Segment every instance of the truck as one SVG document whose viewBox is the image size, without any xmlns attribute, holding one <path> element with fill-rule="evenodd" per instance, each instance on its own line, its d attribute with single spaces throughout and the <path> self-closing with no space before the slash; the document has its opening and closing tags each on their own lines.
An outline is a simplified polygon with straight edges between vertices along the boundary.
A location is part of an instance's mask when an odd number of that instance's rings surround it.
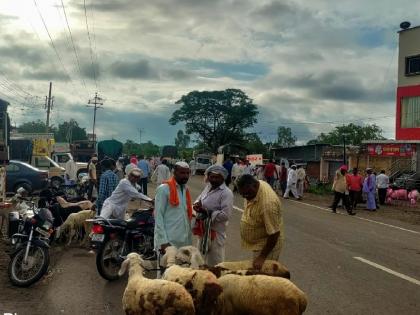
<svg viewBox="0 0 420 315">
<path fill-rule="evenodd" d="M 75 161 L 88 163 L 90 160 L 93 154 L 96 153 L 96 143 L 95 141 L 85 140 L 78 140 L 73 142 L 71 146 L 71 153 L 74 158 Z"/>
<path fill-rule="evenodd" d="M 76 162 L 77 172 L 77 176 L 81 173 L 87 173 L 87 169 L 88 165 L 86 162 L 78 162 L 75 160 L 71 152 L 71 145 L 68 143 L 55 143 L 53 147 L 53 151 L 51 155 L 52 160 L 62 167 L 66 168 L 65 167 L 67 162 L 71 159 L 72 159 Z"/>
<path fill-rule="evenodd" d="M 97 148 L 98 150 L 98 157 L 100 161 L 107 157 L 112 159 L 115 160 L 122 156 L 123 150 L 123 145 L 124 144 L 119 141 L 113 139 L 111 140 L 105 140 L 98 142 Z"/>
<path fill-rule="evenodd" d="M 195 156 L 195 157 L 190 163 L 190 167 L 194 175 L 195 174 L 204 174 L 205 170 L 210 166 L 212 165 L 212 160 L 213 156 L 210 154 L 199 154 Z"/>
<path fill-rule="evenodd" d="M 65 169 L 50 158 L 54 143 L 53 134 L 29 133 L 23 133 L 19 134 L 13 134 L 10 141 L 10 159 L 18 160 L 29 164 L 39 169 L 48 171 L 48 174 L 51 184 L 56 187 L 60 186 L 64 181 Z"/>
</svg>

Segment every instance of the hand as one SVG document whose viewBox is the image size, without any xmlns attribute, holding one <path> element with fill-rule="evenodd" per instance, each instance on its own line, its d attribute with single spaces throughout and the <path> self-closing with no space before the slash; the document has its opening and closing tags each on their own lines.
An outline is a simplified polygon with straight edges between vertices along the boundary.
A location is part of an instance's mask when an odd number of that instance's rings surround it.
<svg viewBox="0 0 420 315">
<path fill-rule="evenodd" d="M 259 256 L 255 258 L 253 262 L 253 266 L 254 270 L 261 270 L 264 263 L 266 259 L 267 258 L 260 255 Z"/>
<path fill-rule="evenodd" d="M 203 210 L 201 200 L 193 204 L 193 209 L 198 212 L 202 212 Z"/>
</svg>

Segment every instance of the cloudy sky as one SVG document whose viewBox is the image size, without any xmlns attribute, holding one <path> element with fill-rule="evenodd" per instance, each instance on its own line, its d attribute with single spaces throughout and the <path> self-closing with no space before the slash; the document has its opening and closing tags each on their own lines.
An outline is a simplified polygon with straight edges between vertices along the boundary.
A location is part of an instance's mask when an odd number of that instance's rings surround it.
<svg viewBox="0 0 420 315">
<path fill-rule="evenodd" d="M 376 123 L 384 129 L 384 136 L 394 138 L 394 124 L 398 28 L 401 21 L 408 20 L 414 25 L 419 24 L 420 3 L 407 0 L 345 1 L 321 0 L 304 1 L 236 0 L 86 0 L 86 14 L 83 0 L 0 0 L 0 97 L 8 100 L 12 105 L 10 110 L 13 123 L 17 124 L 46 116 L 43 105 L 49 82 L 53 81 L 54 108 L 51 120 L 55 124 L 73 117 L 91 132 L 93 111 L 85 105 L 96 91 L 104 100 L 104 108 L 98 112 L 97 137 L 139 140 L 139 129 L 143 129 L 142 141 L 149 140 L 162 145 L 172 143 L 175 133 L 183 126 L 169 126 L 168 119 L 176 108 L 175 101 L 192 90 L 216 90 L 230 88 L 243 89 L 260 107 L 259 121 L 254 130 L 266 141 L 273 140 L 276 127 L 280 125 L 289 126 L 301 142 L 313 138 L 320 132 L 327 132 L 337 125 L 345 122 Z"/>
</svg>

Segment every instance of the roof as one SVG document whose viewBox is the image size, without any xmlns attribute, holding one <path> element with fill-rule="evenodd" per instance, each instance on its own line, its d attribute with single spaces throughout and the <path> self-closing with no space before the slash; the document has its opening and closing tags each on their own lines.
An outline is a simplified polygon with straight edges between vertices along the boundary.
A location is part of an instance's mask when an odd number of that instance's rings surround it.
<svg viewBox="0 0 420 315">
<path fill-rule="evenodd" d="M 323 146 L 331 146 L 330 144 L 322 143 L 316 143 L 318 144 L 313 144 L 301 145 L 286 147 L 273 147 L 269 150 L 281 150 L 286 149 L 301 148 L 306 147 Z"/>
<path fill-rule="evenodd" d="M 394 140 L 390 139 L 392 140 L 365 140 L 361 143 L 366 144 L 420 144 L 420 140 Z"/>
<path fill-rule="evenodd" d="M 420 25 L 418 26 L 411 27 L 407 29 L 402 29 L 397 32 L 400 33 L 401 33 L 415 29 L 416 29 L 420 28 Z"/>
</svg>

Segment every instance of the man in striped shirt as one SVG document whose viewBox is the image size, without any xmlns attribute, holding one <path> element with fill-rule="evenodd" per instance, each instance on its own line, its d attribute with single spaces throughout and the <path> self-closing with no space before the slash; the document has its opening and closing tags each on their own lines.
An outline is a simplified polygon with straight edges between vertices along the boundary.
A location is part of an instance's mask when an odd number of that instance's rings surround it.
<svg viewBox="0 0 420 315">
<path fill-rule="evenodd" d="M 239 192 L 245 199 L 245 209 L 241 219 L 240 229 L 242 248 L 253 251 L 254 257 L 253 265 L 254 269 L 260 270 L 266 259 L 274 260 L 278 260 L 283 245 L 284 235 L 281 205 L 279 198 L 269 184 L 264 181 L 255 179 L 252 175 L 244 175 L 237 181 Z"/>
<path fill-rule="evenodd" d="M 99 216 L 104 202 L 107 198 L 111 196 L 113 191 L 114 191 L 118 184 L 119 180 L 118 176 L 112 171 L 113 163 L 111 160 L 107 159 L 101 163 L 103 168 L 104 168 L 105 172 L 101 174 L 100 180 L 98 196 L 96 204 L 97 209 L 97 213 Z"/>
</svg>

